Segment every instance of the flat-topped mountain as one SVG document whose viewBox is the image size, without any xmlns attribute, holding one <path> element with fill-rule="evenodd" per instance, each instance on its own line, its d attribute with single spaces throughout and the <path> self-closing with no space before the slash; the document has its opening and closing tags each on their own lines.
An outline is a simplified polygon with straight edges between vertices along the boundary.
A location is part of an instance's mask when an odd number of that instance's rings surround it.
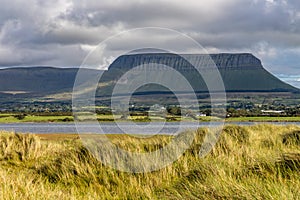
<svg viewBox="0 0 300 200">
<path fill-rule="evenodd" d="M 98 89 L 97 96 L 106 96 L 110 94 L 115 83 L 125 72 L 137 66 L 144 64 L 154 63 L 166 65 L 174 68 L 186 77 L 197 92 L 207 92 L 207 88 L 201 76 L 195 72 L 193 65 L 205 70 L 209 70 L 213 61 L 219 70 L 224 82 L 225 87 L 227 92 L 298 92 L 300 90 L 283 82 L 264 69 L 260 60 L 251 54 L 244 53 L 238 54 L 211 54 L 211 56 L 199 54 L 189 54 L 180 56 L 168 53 L 148 53 L 144 54 L 140 54 L 124 55 L 119 57 L 111 64 L 100 81 L 108 83 Z M 44 96 L 50 94 L 63 93 L 72 91 L 78 68 L 32 67 L 10 68 L 0 70 L 0 92 L 2 97 L 13 95 L 34 96 Z M 86 69 L 84 73 L 97 73 L 97 70 Z M 165 78 L 175 81 L 166 74 Z M 191 65 L 186 59 L 193 62 Z M 149 87 L 147 91 L 152 90 Z"/>
<path fill-rule="evenodd" d="M 253 55 L 248 53 L 234 54 L 222 53 L 224 54 L 186 54 L 180 55 L 168 53 L 149 53 L 145 54 L 139 54 L 125 55 L 121 56 L 114 61 L 110 66 L 110 68 L 131 68 L 140 65 L 150 63 L 155 63 L 162 64 L 170 66 L 174 68 L 183 69 L 190 69 L 194 68 L 192 64 L 197 67 L 202 68 L 211 68 L 211 64 L 215 64 L 219 69 L 237 69 L 241 68 L 246 69 L 255 69 L 262 68 L 261 61 Z M 190 61 L 191 63 L 187 62 Z"/>
<path fill-rule="evenodd" d="M 227 92 L 298 92 L 298 89 L 288 84 L 283 82 L 271 74 L 266 70 L 263 67 L 260 60 L 251 54 L 247 53 L 233 54 L 213 54 L 209 55 L 205 54 L 192 54 L 180 55 L 165 53 L 149 53 L 143 54 L 124 55 L 119 57 L 110 65 L 109 69 L 105 74 L 112 79 L 112 75 L 116 80 L 127 71 L 135 67 L 145 64 L 153 63 L 165 65 L 175 68 L 189 80 L 195 91 L 202 92 L 207 92 L 207 88 L 202 78 L 195 69 L 195 67 L 201 70 L 208 70 L 213 69 L 211 65 L 215 65 L 218 69 L 223 79 L 225 88 Z M 171 76 L 170 78 L 167 73 L 165 77 L 173 81 Z M 164 73 L 161 70 L 160 73 Z"/>
</svg>

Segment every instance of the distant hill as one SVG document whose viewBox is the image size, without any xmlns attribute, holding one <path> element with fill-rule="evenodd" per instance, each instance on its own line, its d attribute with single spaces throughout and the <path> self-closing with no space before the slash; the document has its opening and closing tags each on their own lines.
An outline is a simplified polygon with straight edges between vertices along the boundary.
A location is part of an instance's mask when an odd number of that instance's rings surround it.
<svg viewBox="0 0 300 200">
<path fill-rule="evenodd" d="M 71 92 L 72 90 L 78 69 L 79 68 L 65 68 L 43 67 L 21 67 L 19 68 L 8 68 L 0 70 L 0 94 L 8 96 L 12 95 L 27 96 L 41 96 L 65 92 Z M 87 68 L 86 73 L 95 73 L 95 70 L 88 70 Z"/>
<path fill-rule="evenodd" d="M 210 55 L 212 59 L 216 64 L 224 81 L 226 92 L 294 92 L 298 93 L 300 90 L 288 84 L 283 82 L 264 69 L 259 59 L 251 54 L 241 53 L 243 54 L 214 54 Z M 8 96 L 43 96 L 60 93 L 71 92 L 78 69 L 74 68 L 33 67 L 25 67 L 21 68 L 9 68 L 0 70 L 0 93 L 2 98 Z M 115 81 L 119 79 L 126 71 L 136 66 L 147 63 L 157 63 L 167 65 L 176 69 L 188 79 L 195 90 L 199 92 L 207 92 L 206 86 L 201 77 L 195 73 L 195 69 L 184 59 L 178 55 L 166 53 L 146 53 L 142 54 L 124 55 L 118 58 L 110 65 L 108 70 L 104 74 L 102 81 L 108 83 L 98 89 L 97 95 L 102 96 L 109 95 L 114 85 Z M 193 60 L 198 64 L 209 69 L 209 66 L 204 65 L 206 56 L 198 54 L 191 55 L 183 55 Z M 84 73 L 97 73 L 97 70 L 86 69 Z M 172 77 L 165 77 L 173 81 Z M 149 87 L 147 91 L 152 90 Z"/>
</svg>

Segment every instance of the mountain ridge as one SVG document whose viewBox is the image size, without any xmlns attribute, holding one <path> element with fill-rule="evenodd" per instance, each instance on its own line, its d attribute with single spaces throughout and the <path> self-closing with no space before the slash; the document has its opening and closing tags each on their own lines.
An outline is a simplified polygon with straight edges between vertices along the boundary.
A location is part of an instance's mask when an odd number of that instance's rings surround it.
<svg viewBox="0 0 300 200">
<path fill-rule="evenodd" d="M 204 69 L 206 66 L 208 69 L 211 63 L 208 59 L 212 59 L 216 65 L 224 81 L 225 88 L 227 92 L 285 92 L 299 93 L 300 90 L 280 80 L 263 68 L 261 61 L 256 57 L 249 53 L 239 53 L 233 54 L 229 53 L 215 54 L 183 54 L 180 56 L 168 53 L 146 53 L 142 54 L 135 54 L 123 55 L 114 60 L 114 61 L 104 73 L 101 81 L 108 83 L 105 87 L 100 87 L 97 92 L 97 96 L 106 96 L 110 94 L 116 81 L 127 71 L 139 65 L 150 63 L 156 63 L 170 66 L 176 69 L 190 80 L 196 92 L 208 92 L 205 84 L 199 75 L 195 75 L 195 70 L 191 64 L 184 59 L 192 60 L 192 63 L 198 65 Z M 44 96 L 57 93 L 72 92 L 75 79 L 79 68 L 64 68 L 35 66 L 36 67 L 17 67 L 0 69 L 0 92 L 2 97 L 13 96 Z M 91 69 L 84 69 L 83 72 L 92 74 L 97 73 L 97 70 Z M 27 93 L 23 94 L 15 94 L 11 95 L 6 92 L 13 92 L 15 91 L 23 91 Z M 166 78 L 172 79 L 166 75 Z"/>
<path fill-rule="evenodd" d="M 108 71 L 104 73 L 108 75 L 114 74 L 115 78 L 118 79 L 127 71 L 140 66 L 151 63 L 160 64 L 172 67 L 176 69 L 190 81 L 195 91 L 199 92 L 208 91 L 205 83 L 202 77 L 197 71 L 195 67 L 199 70 L 203 70 L 218 69 L 223 79 L 226 91 L 228 92 L 241 91 L 257 91 L 266 92 L 270 91 L 297 92 L 300 90 L 280 80 L 263 68 L 261 61 L 256 57 L 249 53 L 239 53 L 233 54 L 229 53 L 215 54 L 183 54 L 179 55 L 167 53 L 142 53 L 144 54 L 123 55 L 117 58 L 109 67 Z M 164 77 L 169 78 L 167 73 Z M 160 73 L 164 73 L 161 70 Z"/>
</svg>

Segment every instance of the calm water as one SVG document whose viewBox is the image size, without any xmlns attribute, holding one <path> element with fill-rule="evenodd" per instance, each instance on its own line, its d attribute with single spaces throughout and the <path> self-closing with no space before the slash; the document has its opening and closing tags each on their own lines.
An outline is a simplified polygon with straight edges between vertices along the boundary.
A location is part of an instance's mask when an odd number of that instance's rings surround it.
<svg viewBox="0 0 300 200">
<path fill-rule="evenodd" d="M 82 132 L 91 133 L 121 134 L 123 133 L 140 134 L 155 134 L 159 133 L 164 134 L 173 134 L 179 131 L 189 129 L 195 129 L 198 127 L 204 127 L 209 125 L 209 123 L 205 122 L 199 124 L 195 122 L 183 122 L 180 127 L 179 124 L 180 123 L 168 122 L 164 124 L 160 122 L 156 122 L 149 125 L 145 123 L 139 123 L 135 126 L 125 122 L 119 124 L 119 126 L 114 123 L 101 123 L 101 132 L 97 124 L 82 124 L 78 127 Z M 71 123 L 13 123 L 9 124 L 0 124 L 0 130 L 4 130 L 11 131 L 27 133 L 77 133 L 76 129 L 75 124 Z M 269 124 L 281 125 L 294 124 L 300 126 L 300 122 L 270 122 Z M 248 125 L 260 124 L 263 122 L 238 122 L 234 123 L 229 124 Z M 220 123 L 213 123 L 212 126 L 218 126 Z"/>
</svg>

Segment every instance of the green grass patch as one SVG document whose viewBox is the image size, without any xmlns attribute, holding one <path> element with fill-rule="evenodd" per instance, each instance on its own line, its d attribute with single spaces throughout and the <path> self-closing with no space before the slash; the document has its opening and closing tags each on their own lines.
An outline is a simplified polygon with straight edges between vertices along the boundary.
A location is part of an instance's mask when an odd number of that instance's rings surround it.
<svg viewBox="0 0 300 200">
<path fill-rule="evenodd" d="M 73 121 L 73 117 L 71 116 L 42 116 L 28 115 L 24 116 L 24 118 L 23 119 L 19 119 L 14 116 L 16 115 L 8 115 L 4 117 L 0 117 L 0 123 L 12 123 L 29 122 L 68 122 Z"/>
<path fill-rule="evenodd" d="M 277 117 L 264 116 L 260 117 L 243 117 L 227 118 L 226 121 L 231 122 L 231 121 L 234 122 L 300 122 L 300 117 Z"/>
</svg>

